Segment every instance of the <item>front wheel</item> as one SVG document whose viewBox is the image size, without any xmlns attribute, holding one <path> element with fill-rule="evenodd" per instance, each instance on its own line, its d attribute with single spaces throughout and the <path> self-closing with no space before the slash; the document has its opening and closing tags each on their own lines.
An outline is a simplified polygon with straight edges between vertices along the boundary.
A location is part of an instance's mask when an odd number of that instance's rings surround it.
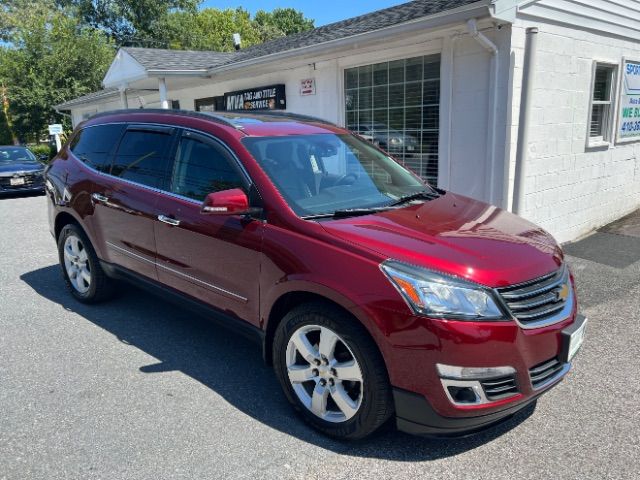
<svg viewBox="0 0 640 480">
<path fill-rule="evenodd" d="M 344 312 L 330 305 L 315 303 L 300 306 L 288 313 L 278 327 L 274 341 L 275 367 L 276 373 L 288 399 L 308 423 L 324 433 L 337 438 L 356 439 L 369 435 L 389 419 L 393 412 L 390 387 L 382 358 L 376 346 L 362 326 Z"/>
</svg>

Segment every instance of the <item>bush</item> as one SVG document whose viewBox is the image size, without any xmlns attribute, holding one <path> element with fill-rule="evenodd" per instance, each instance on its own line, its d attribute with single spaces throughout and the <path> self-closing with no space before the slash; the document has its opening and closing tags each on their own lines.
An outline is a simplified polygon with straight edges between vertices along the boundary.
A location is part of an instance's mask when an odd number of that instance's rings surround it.
<svg viewBox="0 0 640 480">
<path fill-rule="evenodd" d="M 31 152 L 35 154 L 38 158 L 42 155 L 47 155 L 46 163 L 50 160 L 55 156 L 56 152 L 54 147 L 53 147 L 48 144 L 37 144 L 35 145 L 29 145 L 28 147 Z"/>
</svg>

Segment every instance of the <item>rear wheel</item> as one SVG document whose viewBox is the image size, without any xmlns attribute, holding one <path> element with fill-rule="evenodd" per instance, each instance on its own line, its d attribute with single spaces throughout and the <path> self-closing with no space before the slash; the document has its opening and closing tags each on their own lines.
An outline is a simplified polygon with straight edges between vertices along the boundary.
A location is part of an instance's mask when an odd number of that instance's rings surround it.
<svg viewBox="0 0 640 480">
<path fill-rule="evenodd" d="M 62 268 L 63 277 L 68 290 L 78 300 L 85 303 L 96 303 L 110 298 L 114 291 L 113 280 L 107 277 L 100 264 L 97 256 L 89 240 L 83 231 L 77 225 L 69 224 L 62 229 L 58 239 L 59 262 Z"/>
<path fill-rule="evenodd" d="M 392 414 L 391 392 L 384 364 L 379 351 L 362 326 L 347 314 L 339 309 L 323 303 L 301 305 L 287 314 L 278 327 L 274 342 L 275 365 L 276 373 L 288 399 L 301 414 L 306 421 L 325 434 L 338 438 L 353 439 L 365 437 L 382 425 Z"/>
</svg>

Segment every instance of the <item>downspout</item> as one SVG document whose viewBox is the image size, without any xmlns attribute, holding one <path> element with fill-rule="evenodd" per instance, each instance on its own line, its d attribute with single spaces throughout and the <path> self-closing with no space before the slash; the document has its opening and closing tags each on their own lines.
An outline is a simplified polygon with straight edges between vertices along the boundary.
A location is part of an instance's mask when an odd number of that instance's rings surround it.
<svg viewBox="0 0 640 480">
<path fill-rule="evenodd" d="M 467 29 L 471 37 L 491 54 L 491 62 L 489 83 L 491 90 L 488 113 L 487 152 L 487 164 L 489 167 L 488 192 L 488 197 L 490 202 L 495 202 L 495 189 L 496 161 L 495 157 L 496 145 L 497 115 L 498 82 L 499 62 L 499 51 L 496 45 L 477 29 L 477 23 L 476 19 L 469 19 L 467 22 Z M 504 204 L 504 197 L 502 201 Z"/>
<path fill-rule="evenodd" d="M 525 55 L 523 66 L 523 76 L 521 93 L 519 123 L 518 128 L 518 140 L 517 144 L 513 198 L 512 211 L 517 214 L 522 214 L 524 210 L 524 200 L 525 194 L 524 185 L 526 177 L 526 172 L 529 137 L 529 125 L 531 117 L 531 101 L 533 89 L 533 83 L 532 67 L 535 63 L 538 27 L 530 27 L 526 29 Z"/>
</svg>

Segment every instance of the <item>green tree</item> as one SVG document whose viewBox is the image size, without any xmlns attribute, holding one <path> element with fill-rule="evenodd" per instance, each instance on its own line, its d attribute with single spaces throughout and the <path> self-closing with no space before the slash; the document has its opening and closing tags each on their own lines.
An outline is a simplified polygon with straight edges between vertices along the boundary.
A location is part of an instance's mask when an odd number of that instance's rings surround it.
<svg viewBox="0 0 640 480">
<path fill-rule="evenodd" d="M 293 8 L 277 8 L 270 12 L 262 10 L 257 11 L 254 20 L 255 23 L 260 32 L 262 42 L 270 39 L 294 34 L 309 30 L 314 28 L 314 20 L 305 18 L 303 13 Z"/>
<path fill-rule="evenodd" d="M 69 125 L 69 120 L 56 113 L 53 106 L 67 100 L 99 89 L 103 77 L 115 53 L 114 46 L 103 32 L 81 24 L 71 8 L 52 8 L 48 2 L 33 2 L 31 9 L 24 10 L 21 15 L 13 17 L 7 44 L 0 48 L 0 83 L 4 85 L 14 132 L 21 141 L 37 141 L 46 131 L 46 124 L 53 122 L 63 122 Z"/>
<path fill-rule="evenodd" d="M 234 50 L 232 37 L 233 33 L 240 33 L 243 46 L 249 46 L 260 42 L 261 40 L 249 13 L 242 8 L 221 10 L 213 8 L 206 8 L 196 12 L 171 12 L 155 25 L 154 38 L 163 38 L 167 44 L 167 48 L 175 49 L 204 50 L 227 52 Z"/>
<path fill-rule="evenodd" d="M 162 37 L 158 38 L 154 36 L 153 32 L 157 32 L 156 23 L 170 12 L 181 13 L 195 13 L 202 0 L 55 0 L 60 7 L 74 7 L 81 17 L 82 23 L 102 30 L 120 46 L 127 45 L 132 46 L 157 47 L 164 47 L 166 42 Z"/>
<path fill-rule="evenodd" d="M 163 18 L 156 23 L 150 36 L 165 44 L 167 48 L 197 50 L 206 50 L 228 52 L 234 50 L 232 35 L 237 32 L 241 35 L 243 48 L 251 46 L 268 40 L 303 31 L 313 28 L 314 20 L 306 19 L 301 12 L 291 8 L 277 8 L 273 12 L 257 11 L 255 18 L 251 18 L 250 13 L 242 8 L 220 10 L 215 8 L 206 8 L 196 12 L 186 11 L 170 12 Z"/>
</svg>

